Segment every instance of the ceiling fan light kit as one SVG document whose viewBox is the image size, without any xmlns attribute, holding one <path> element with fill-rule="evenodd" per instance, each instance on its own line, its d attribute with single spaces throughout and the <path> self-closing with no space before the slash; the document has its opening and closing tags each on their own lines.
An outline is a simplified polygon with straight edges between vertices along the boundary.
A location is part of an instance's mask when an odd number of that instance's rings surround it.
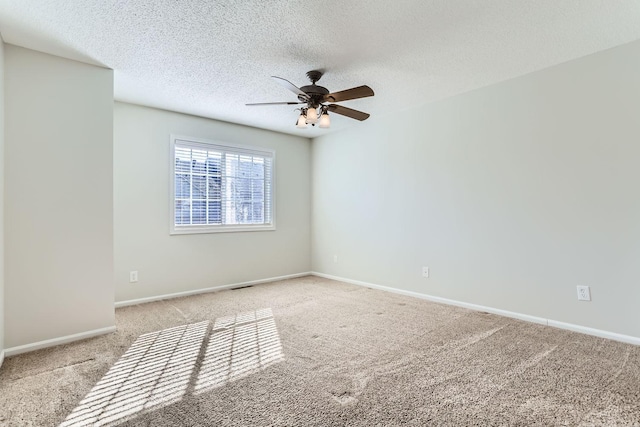
<svg viewBox="0 0 640 427">
<path fill-rule="evenodd" d="M 365 85 L 333 93 L 324 87 L 315 84 L 322 77 L 323 73 L 317 70 L 313 70 L 306 73 L 312 84 L 298 88 L 287 80 L 276 76 L 271 76 L 279 84 L 297 95 L 298 102 L 280 102 L 254 103 L 246 104 L 247 106 L 270 105 L 288 105 L 305 104 L 308 106 L 301 108 L 301 113 L 295 127 L 303 129 L 307 127 L 307 124 L 314 126 L 318 123 L 320 128 L 330 128 L 330 120 L 328 111 L 361 121 L 366 120 L 370 115 L 366 113 L 331 103 L 373 96 L 374 92 L 371 88 Z"/>
</svg>

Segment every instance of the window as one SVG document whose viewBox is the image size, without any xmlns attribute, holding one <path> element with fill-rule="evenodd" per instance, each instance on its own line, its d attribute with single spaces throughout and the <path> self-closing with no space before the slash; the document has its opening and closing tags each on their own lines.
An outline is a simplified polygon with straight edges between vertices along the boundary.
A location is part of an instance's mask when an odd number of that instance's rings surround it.
<svg viewBox="0 0 640 427">
<path fill-rule="evenodd" d="M 171 199 L 171 234 L 261 230 L 275 230 L 273 171 L 275 159 L 275 151 L 266 149 L 238 146 L 180 137 L 171 136 L 171 180 L 172 184 Z"/>
</svg>

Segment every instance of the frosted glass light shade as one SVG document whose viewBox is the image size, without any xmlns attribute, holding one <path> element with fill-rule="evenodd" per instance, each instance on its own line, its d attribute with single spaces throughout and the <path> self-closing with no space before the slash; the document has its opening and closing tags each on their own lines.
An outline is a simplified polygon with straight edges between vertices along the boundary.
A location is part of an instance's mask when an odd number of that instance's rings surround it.
<svg viewBox="0 0 640 427">
<path fill-rule="evenodd" d="M 301 114 L 296 125 L 297 128 L 299 128 L 303 129 L 307 127 L 306 119 L 304 115 L 305 114 Z"/>
<path fill-rule="evenodd" d="M 317 111 L 316 108 L 309 108 L 307 112 L 307 123 L 312 124 L 313 124 L 317 123 L 318 119 Z"/>
<path fill-rule="evenodd" d="M 329 128 L 330 126 L 330 118 L 328 114 L 326 112 L 322 114 L 320 119 L 319 126 L 321 128 Z"/>
</svg>

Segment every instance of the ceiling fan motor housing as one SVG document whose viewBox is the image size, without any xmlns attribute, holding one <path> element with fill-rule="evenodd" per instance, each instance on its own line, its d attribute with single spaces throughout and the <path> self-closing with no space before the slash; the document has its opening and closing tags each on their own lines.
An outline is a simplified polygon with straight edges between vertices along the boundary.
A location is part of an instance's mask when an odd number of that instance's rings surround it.
<svg viewBox="0 0 640 427">
<path fill-rule="evenodd" d="M 329 90 L 324 87 L 315 84 L 322 76 L 324 72 L 317 70 L 311 70 L 306 73 L 307 76 L 312 83 L 311 85 L 304 86 L 299 89 L 304 92 L 308 95 L 309 99 L 299 94 L 298 99 L 303 102 L 307 102 L 310 108 L 317 108 L 324 100 L 324 95 L 330 94 Z"/>
<path fill-rule="evenodd" d="M 316 108 L 319 104 L 323 102 L 324 96 L 330 93 L 329 90 L 324 87 L 313 84 L 305 86 L 299 88 L 309 96 L 308 100 L 300 94 L 298 97 L 298 99 L 303 102 L 307 102 L 311 107 Z"/>
<path fill-rule="evenodd" d="M 317 108 L 324 100 L 324 96 L 329 94 L 329 90 L 325 87 L 319 86 L 315 84 L 322 76 L 323 72 L 318 70 L 312 70 L 307 72 L 307 77 L 311 80 L 311 84 L 307 86 L 303 86 L 299 89 L 307 94 L 308 98 L 306 98 L 302 95 L 298 95 L 298 99 L 303 102 L 307 102 L 310 108 Z"/>
</svg>

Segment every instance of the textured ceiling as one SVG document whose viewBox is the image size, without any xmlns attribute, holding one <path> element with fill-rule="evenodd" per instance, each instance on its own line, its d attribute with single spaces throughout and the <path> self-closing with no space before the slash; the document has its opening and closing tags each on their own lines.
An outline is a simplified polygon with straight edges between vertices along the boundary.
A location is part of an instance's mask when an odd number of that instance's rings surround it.
<svg viewBox="0 0 640 427">
<path fill-rule="evenodd" d="M 375 89 L 375 97 L 344 102 L 340 105 L 371 113 L 371 119 L 521 75 L 618 45 L 640 39 L 640 0 L 421 0 L 405 1 L 337 0 L 311 1 L 236 0 L 228 1 L 196 0 L 0 0 L 0 30 L 5 42 L 115 69 L 115 99 L 288 133 L 312 137 L 361 123 L 333 114 L 331 130 L 312 128 L 300 131 L 294 127 L 297 116 L 293 106 L 245 107 L 247 102 L 293 101 L 297 98 L 270 79 L 272 75 L 283 77 L 300 86 L 308 84 L 305 73 L 313 68 L 327 71 L 319 83 L 333 92 L 365 84 Z"/>
</svg>

